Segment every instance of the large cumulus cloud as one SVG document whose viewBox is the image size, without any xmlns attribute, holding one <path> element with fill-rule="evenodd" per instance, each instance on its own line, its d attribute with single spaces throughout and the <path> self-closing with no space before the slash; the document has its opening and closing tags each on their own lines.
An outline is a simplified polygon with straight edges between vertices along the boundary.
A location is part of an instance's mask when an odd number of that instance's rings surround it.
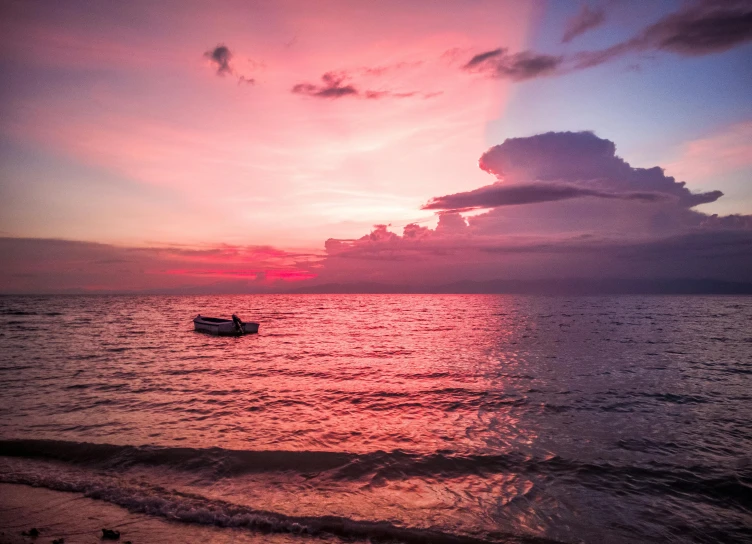
<svg viewBox="0 0 752 544">
<path fill-rule="evenodd" d="M 474 232 L 492 235 L 501 233 L 512 234 L 560 235 L 564 233 L 622 237 L 674 235 L 702 224 L 708 217 L 694 208 L 698 205 L 713 202 L 722 196 L 722 191 L 691 192 L 684 183 L 668 175 L 659 167 L 644 168 L 634 167 L 617 155 L 615 143 L 589 132 L 563 132 L 541 134 L 525 138 L 512 138 L 486 151 L 479 160 L 479 167 L 496 177 L 496 182 L 488 186 L 460 193 L 435 197 L 426 204 L 427 209 L 463 211 L 473 207 L 491 209 L 488 213 L 469 219 Z"/>
<path fill-rule="evenodd" d="M 693 194 L 684 183 L 666 174 L 660 167 L 636 168 L 617 155 L 615 143 L 588 132 L 562 132 L 510 139 L 482 154 L 478 165 L 497 179 L 485 187 L 430 199 L 425 209 L 439 210 L 439 224 L 433 229 L 416 224 L 405 225 L 401 235 L 382 225 L 356 240 L 327 240 L 328 257 L 321 272 L 321 280 L 342 281 L 355 277 L 384 282 L 442 283 L 446 281 L 539 278 L 711 278 L 752 282 L 752 216 L 739 215 L 723 217 L 703 213 L 694 207 L 721 198 L 720 190 Z M 465 217 L 460 213 L 480 207 L 489 211 Z"/>
<path fill-rule="evenodd" d="M 678 204 L 686 208 L 715 201 L 723 195 L 718 191 L 696 194 L 691 193 L 684 182 L 678 182 L 672 177 L 666 175 L 661 167 L 635 168 L 616 155 L 616 145 L 611 141 L 600 138 L 591 132 L 569 132 L 557 133 L 551 132 L 527 138 L 513 138 L 486 151 L 479 160 L 480 167 L 500 179 L 520 183 L 531 182 L 560 183 L 564 182 L 576 184 L 581 188 L 596 189 L 605 194 L 617 195 L 637 192 L 646 193 L 658 193 L 675 197 Z"/>
</svg>

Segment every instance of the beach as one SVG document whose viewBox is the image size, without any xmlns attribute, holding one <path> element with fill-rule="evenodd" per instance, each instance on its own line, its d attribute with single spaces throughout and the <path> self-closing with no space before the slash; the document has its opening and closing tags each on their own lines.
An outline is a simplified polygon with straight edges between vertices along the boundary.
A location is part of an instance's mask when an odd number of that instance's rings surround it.
<svg viewBox="0 0 752 544">
<path fill-rule="evenodd" d="M 22 544 L 32 542 L 49 542 L 63 537 L 66 544 L 84 544 L 102 542 L 102 527 L 116 530 L 122 533 L 119 542 L 148 543 L 182 542 L 188 544 L 210 543 L 217 544 L 236 544 L 268 542 L 277 543 L 296 541 L 282 535 L 260 534 L 239 530 L 222 529 L 209 525 L 188 525 L 168 522 L 157 517 L 134 513 L 127 510 L 98 500 L 90 499 L 79 493 L 62 492 L 27 486 L 8 484 L 0 484 L 0 542 L 4 544 Z M 35 538 L 21 535 L 33 528 L 39 529 L 39 536 Z"/>
</svg>

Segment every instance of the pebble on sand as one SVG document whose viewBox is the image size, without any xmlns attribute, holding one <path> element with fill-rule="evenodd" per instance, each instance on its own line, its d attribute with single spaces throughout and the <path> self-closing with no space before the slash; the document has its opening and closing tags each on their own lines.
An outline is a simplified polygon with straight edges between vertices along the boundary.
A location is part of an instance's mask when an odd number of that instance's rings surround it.
<svg viewBox="0 0 752 544">
<path fill-rule="evenodd" d="M 118 540 L 120 537 L 120 532 L 116 530 L 107 529 L 103 528 L 102 531 L 102 539 L 111 540 Z"/>
</svg>

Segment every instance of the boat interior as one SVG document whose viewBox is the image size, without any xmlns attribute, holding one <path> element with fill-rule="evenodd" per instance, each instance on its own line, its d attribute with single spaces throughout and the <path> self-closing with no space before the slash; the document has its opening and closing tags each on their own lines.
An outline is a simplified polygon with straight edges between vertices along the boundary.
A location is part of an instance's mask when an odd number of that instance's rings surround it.
<svg viewBox="0 0 752 544">
<path fill-rule="evenodd" d="M 196 318 L 206 322 L 217 323 L 221 323 L 230 322 L 233 320 L 227 319 L 215 318 L 209 317 L 199 316 Z"/>
</svg>

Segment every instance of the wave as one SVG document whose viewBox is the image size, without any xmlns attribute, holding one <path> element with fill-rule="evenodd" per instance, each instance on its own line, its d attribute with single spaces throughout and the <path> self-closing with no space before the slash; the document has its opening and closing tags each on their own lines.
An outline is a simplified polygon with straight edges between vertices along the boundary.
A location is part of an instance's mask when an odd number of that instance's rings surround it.
<svg viewBox="0 0 752 544">
<path fill-rule="evenodd" d="M 25 473 L 20 470 L 0 475 L 0 483 L 19 484 L 51 489 L 59 491 L 80 493 L 89 498 L 104 501 L 127 509 L 132 512 L 156 516 L 175 522 L 208 525 L 219 527 L 244 528 L 263 533 L 282 533 L 307 537 L 320 537 L 331 542 L 330 536 L 338 537 L 347 542 L 360 541 L 414 544 L 488 544 L 502 542 L 513 544 L 556 544 L 552 540 L 536 537 L 495 532 L 484 536 L 473 536 L 447 533 L 436 529 L 400 526 L 388 521 L 367 521 L 332 515 L 312 516 L 292 516 L 277 512 L 262 510 L 190 493 L 180 492 L 142 483 L 138 484 L 118 482 L 111 478 L 65 478 L 58 474 Z"/>
<path fill-rule="evenodd" d="M 186 471 L 209 470 L 225 476 L 239 475 L 244 473 L 282 471 L 325 471 L 344 466 L 359 457 L 355 454 L 320 451 L 276 451 L 254 450 L 231 450 L 219 448 L 203 448 L 116 445 L 50 440 L 0 440 L 0 456 L 20 457 L 52 460 L 103 469 L 126 468 L 137 465 L 150 466 L 164 466 L 177 470 Z"/>
<path fill-rule="evenodd" d="M 752 466 L 744 465 L 727 469 L 700 465 L 688 466 L 655 462 L 639 465 L 602 462 L 584 462 L 553 455 L 541 459 L 516 452 L 491 455 L 464 455 L 449 451 L 442 451 L 424 455 L 402 451 L 377 451 L 365 454 L 325 451 L 234 450 L 218 448 L 202 448 L 116 445 L 50 440 L 0 440 L 0 456 L 60 461 L 92 469 L 107 470 L 122 470 L 134 467 L 162 467 L 181 472 L 199 473 L 218 479 L 263 472 L 292 472 L 310 477 L 315 476 L 336 481 L 397 481 L 415 477 L 449 479 L 472 475 L 483 477 L 495 474 L 521 474 L 544 483 L 568 480 L 590 488 L 624 494 L 683 496 L 688 493 L 703 501 L 744 510 L 752 510 Z M 640 444 L 631 444 L 629 448 L 620 443 L 622 449 L 639 449 Z"/>
</svg>

